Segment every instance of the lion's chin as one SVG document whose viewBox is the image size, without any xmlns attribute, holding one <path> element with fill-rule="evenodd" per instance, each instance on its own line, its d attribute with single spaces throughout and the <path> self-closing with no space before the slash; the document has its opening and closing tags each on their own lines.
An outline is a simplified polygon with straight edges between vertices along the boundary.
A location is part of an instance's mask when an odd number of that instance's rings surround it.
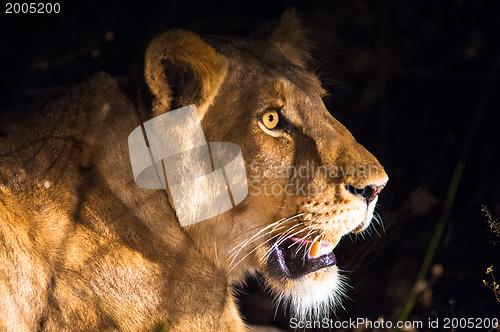
<svg viewBox="0 0 500 332">
<path fill-rule="evenodd" d="M 307 274 L 297 279 L 285 279 L 279 281 L 273 278 L 269 278 L 266 283 L 274 296 L 276 301 L 276 306 L 282 305 L 290 310 L 291 314 L 298 319 L 319 319 L 323 317 L 328 317 L 332 309 L 341 305 L 341 300 L 345 295 L 345 287 L 344 276 L 340 275 L 337 266 L 333 265 Z"/>
<path fill-rule="evenodd" d="M 269 241 L 270 248 L 268 252 L 266 264 L 263 270 L 266 282 L 276 300 L 276 306 L 282 305 L 290 310 L 291 314 L 299 319 L 303 319 L 328 317 L 329 313 L 337 306 L 341 305 L 341 298 L 345 295 L 343 277 L 339 273 L 336 263 L 336 258 L 333 250 L 338 242 L 334 243 L 323 240 L 309 240 L 301 238 L 290 237 L 286 239 L 273 239 Z"/>
</svg>

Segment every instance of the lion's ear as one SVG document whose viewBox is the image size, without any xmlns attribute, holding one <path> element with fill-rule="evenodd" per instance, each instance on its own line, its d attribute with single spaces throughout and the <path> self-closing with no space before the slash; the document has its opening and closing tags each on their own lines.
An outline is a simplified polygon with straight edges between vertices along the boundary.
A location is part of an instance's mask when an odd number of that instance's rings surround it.
<svg viewBox="0 0 500 332">
<path fill-rule="evenodd" d="M 172 30 L 164 33 L 152 40 L 147 49 L 145 60 L 145 79 L 153 95 L 153 115 L 156 116 L 172 109 L 194 104 L 197 106 L 199 112 L 203 112 L 212 102 L 217 93 L 220 86 L 224 79 L 228 66 L 228 61 L 224 56 L 218 53 L 198 36 L 190 32 L 181 30 Z"/>
<path fill-rule="evenodd" d="M 268 38 L 268 41 L 275 45 L 286 58 L 291 62 L 303 68 L 307 68 L 309 62 L 311 61 L 312 57 L 310 53 L 311 43 L 301 22 L 294 9 L 285 11 L 282 16 L 279 25 L 271 33 Z"/>
</svg>

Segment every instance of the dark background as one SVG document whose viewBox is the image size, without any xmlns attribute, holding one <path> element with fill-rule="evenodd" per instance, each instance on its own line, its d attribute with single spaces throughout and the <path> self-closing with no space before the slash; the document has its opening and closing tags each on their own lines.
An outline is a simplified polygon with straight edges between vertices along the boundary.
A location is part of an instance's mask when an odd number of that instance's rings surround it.
<svg viewBox="0 0 500 332">
<path fill-rule="evenodd" d="M 313 68 L 332 95 L 324 101 L 328 108 L 385 167 L 391 180 L 381 196 L 377 209 L 385 226 L 375 225 L 372 237 L 343 240 L 336 252 L 340 267 L 346 270 L 353 288 L 344 304 L 332 317 L 341 320 L 363 317 L 396 321 L 405 306 L 439 219 L 442 215 L 443 233 L 430 269 L 409 319 L 426 321 L 430 318 L 458 318 L 499 317 L 500 303 L 482 281 L 493 283 L 492 274 L 486 274 L 486 269 L 493 264 L 493 274 L 500 282 L 500 238 L 490 231 L 482 206 L 488 206 L 494 219 L 500 215 L 499 142 L 500 138 L 500 1 L 449 1 L 347 0 L 339 1 L 317 0 L 296 2 L 270 1 L 237 2 L 233 1 L 196 2 L 190 1 L 142 1 L 138 2 L 84 0 L 72 2 L 62 1 L 60 14 L 5 14 L 1 8 L 0 75 L 1 113 L 14 113 L 22 107 L 59 94 L 103 69 L 125 84 L 142 57 L 147 42 L 157 34 L 170 28 L 184 28 L 203 34 L 224 34 L 244 37 L 263 24 L 278 19 L 286 8 L 295 7 L 303 19 L 315 47 Z M 240 303 L 245 319 L 252 324 L 269 325 L 287 329 L 289 319 L 280 307 L 276 314 L 270 299 L 260 289 L 258 280 L 249 280 L 247 287 L 241 290 Z M 459 181 L 455 197 L 446 198 L 453 178 Z M 463 174 L 452 175 L 460 159 L 464 164 Z"/>
</svg>

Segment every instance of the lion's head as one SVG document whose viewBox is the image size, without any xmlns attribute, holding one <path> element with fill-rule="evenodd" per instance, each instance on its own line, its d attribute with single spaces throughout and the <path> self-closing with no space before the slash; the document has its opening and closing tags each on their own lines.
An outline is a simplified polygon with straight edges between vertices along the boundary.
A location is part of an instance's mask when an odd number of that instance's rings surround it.
<svg viewBox="0 0 500 332">
<path fill-rule="evenodd" d="M 209 38 L 203 39 L 192 33 L 179 30 L 166 32 L 152 41 L 146 53 L 145 77 L 154 98 L 153 103 L 155 115 L 189 104 L 196 104 L 207 141 L 235 142 L 242 150 L 248 178 L 249 194 L 244 201 L 231 210 L 221 215 L 185 228 L 195 244 L 217 267 L 226 273 L 230 282 L 240 282 L 248 272 L 261 271 L 266 284 L 280 301 L 289 301 L 298 316 L 326 312 L 343 291 L 333 250 L 344 235 L 361 232 L 369 226 L 379 194 L 389 178 L 377 160 L 353 138 L 349 131 L 328 112 L 322 100 L 325 92 L 315 74 L 305 69 L 308 56 L 306 40 L 293 13 L 286 13 L 277 29 L 265 41 Z"/>
</svg>

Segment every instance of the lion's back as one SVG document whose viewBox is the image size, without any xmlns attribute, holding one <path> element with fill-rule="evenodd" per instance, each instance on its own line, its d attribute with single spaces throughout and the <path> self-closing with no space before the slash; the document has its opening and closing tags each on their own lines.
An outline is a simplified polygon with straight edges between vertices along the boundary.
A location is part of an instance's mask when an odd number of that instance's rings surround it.
<svg viewBox="0 0 500 332">
<path fill-rule="evenodd" d="M 81 197 L 88 180 L 86 175 L 92 167 L 97 151 L 94 146 L 105 132 L 106 116 L 111 107 L 110 102 L 126 103 L 115 81 L 106 74 L 101 74 L 69 92 L 64 96 L 37 111 L 31 111 L 17 118 L 12 118 L 2 122 L 0 140 L 0 330 L 32 331 L 39 328 L 50 302 L 49 294 L 58 265 L 63 262 L 64 248 L 72 238 L 78 225 L 77 211 L 81 208 Z"/>
</svg>

